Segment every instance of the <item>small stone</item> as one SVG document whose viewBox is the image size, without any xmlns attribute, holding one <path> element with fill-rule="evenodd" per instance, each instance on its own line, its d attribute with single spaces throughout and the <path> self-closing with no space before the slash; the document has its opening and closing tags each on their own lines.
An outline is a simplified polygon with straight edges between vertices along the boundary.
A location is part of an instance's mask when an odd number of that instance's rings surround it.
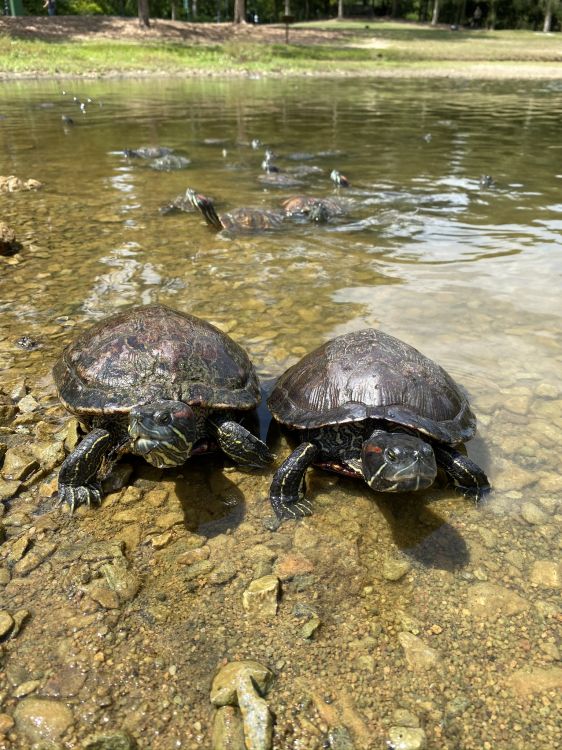
<svg viewBox="0 0 562 750">
<path fill-rule="evenodd" d="M 249 586 L 243 594 L 243 608 L 254 616 L 261 617 L 271 617 L 276 615 L 278 606 L 278 598 L 280 590 L 280 583 L 278 578 L 272 574 L 252 581 Z"/>
<path fill-rule="evenodd" d="M 173 537 L 173 533 L 170 529 L 160 534 L 151 537 L 151 543 L 154 549 L 161 549 L 169 544 Z"/>
<path fill-rule="evenodd" d="M 212 740 L 212 750 L 246 750 L 242 717 L 238 708 L 231 706 L 223 706 L 217 709 L 213 723 Z"/>
<path fill-rule="evenodd" d="M 168 529 L 176 525 L 184 525 L 185 521 L 185 517 L 182 511 L 178 510 L 179 511 L 172 511 L 162 514 L 155 519 L 155 522 L 158 527 L 162 529 Z"/>
<path fill-rule="evenodd" d="M 20 480 L 10 480 L 0 479 L 0 501 L 5 501 L 10 499 L 16 495 L 22 486 Z"/>
<path fill-rule="evenodd" d="M 4 713 L 0 713 L 0 737 L 6 734 L 13 728 L 15 723 L 12 717 Z"/>
<path fill-rule="evenodd" d="M 404 651 L 407 664 L 409 669 L 413 671 L 422 671 L 431 669 L 439 662 L 439 655 L 437 651 L 423 643 L 421 639 L 411 633 L 405 632 L 398 633 L 398 639 Z"/>
<path fill-rule="evenodd" d="M 184 576 L 187 581 L 189 581 L 204 577 L 211 573 L 214 568 L 214 564 L 208 560 L 202 560 L 188 566 L 185 571 Z"/>
<path fill-rule="evenodd" d="M 424 750 L 427 746 L 427 739 L 424 730 L 420 728 L 400 727 L 390 727 L 388 737 L 389 737 L 388 744 L 389 750 Z"/>
<path fill-rule="evenodd" d="M 411 563 L 405 559 L 400 559 L 392 557 L 389 557 L 384 560 L 382 574 L 384 579 L 390 581 L 399 581 L 411 568 Z"/>
<path fill-rule="evenodd" d="M 34 412 L 39 406 L 39 404 L 33 396 L 32 394 L 28 394 L 18 402 L 18 408 L 21 414 L 28 414 Z"/>
<path fill-rule="evenodd" d="M 559 387 L 553 384 L 545 383 L 541 383 L 535 388 L 535 393 L 538 397 L 548 399 L 555 399 L 559 396 L 560 391 Z"/>
<path fill-rule="evenodd" d="M 4 463 L 2 469 L 2 473 L 5 479 L 23 481 L 39 469 L 39 462 L 35 456 L 31 454 L 29 448 L 23 445 L 10 448 L 6 453 Z"/>
<path fill-rule="evenodd" d="M 29 680 L 22 683 L 14 690 L 13 695 L 16 698 L 20 698 L 30 694 L 39 688 L 42 683 L 38 680 Z"/>
<path fill-rule="evenodd" d="M 17 562 L 14 567 L 14 573 L 18 576 L 24 577 L 41 565 L 57 548 L 57 544 L 53 543 L 45 542 L 44 543 L 36 545 L 26 554 L 24 558 Z"/>
<path fill-rule="evenodd" d="M 14 621 L 12 617 L 8 611 L 2 610 L 0 613 L 0 639 L 8 636 L 14 625 Z"/>
<path fill-rule="evenodd" d="M 509 460 L 498 457 L 496 464 L 497 472 L 494 481 L 494 489 L 498 492 L 507 492 L 511 490 L 520 490 L 537 482 L 538 477 L 536 472 L 528 470 Z"/>
<path fill-rule="evenodd" d="M 127 523 L 138 522 L 139 518 L 139 514 L 137 509 L 126 509 L 121 511 L 117 511 L 113 516 L 113 520 L 118 523 L 120 522 Z M 135 488 L 128 488 L 131 489 L 137 489 Z"/>
<path fill-rule="evenodd" d="M 460 695 L 448 702 L 445 706 L 445 716 L 449 719 L 455 718 L 455 717 L 463 714 L 470 705 L 470 700 L 464 696 Z"/>
<path fill-rule="evenodd" d="M 136 595 L 140 587 L 140 580 L 137 575 L 128 569 L 125 558 L 117 558 L 110 564 L 103 564 L 100 569 L 104 576 L 110 589 L 117 593 L 120 601 L 125 602 L 131 601 Z"/>
<path fill-rule="evenodd" d="M 119 731 L 117 732 L 109 732 L 92 735 L 85 740 L 82 745 L 82 750 L 136 750 L 137 744 L 133 737 L 126 732 Z"/>
<path fill-rule="evenodd" d="M 119 598 L 116 592 L 111 589 L 105 584 L 100 581 L 95 581 L 94 583 L 83 589 L 91 598 L 105 609 L 117 609 L 119 606 Z"/>
<path fill-rule="evenodd" d="M 261 695 L 265 695 L 273 680 L 273 673 L 266 667 L 256 661 L 245 660 L 226 663 L 216 674 L 212 683 L 210 699 L 215 706 L 238 705 L 237 691 L 238 681 L 248 678 L 255 684 Z"/>
<path fill-rule="evenodd" d="M 20 246 L 16 239 L 16 235 L 15 232 L 6 222 L 0 221 L 0 255 L 7 256 L 12 255 L 18 252 Z"/>
<path fill-rule="evenodd" d="M 31 742 L 39 742 L 43 740 L 57 741 L 73 723 L 73 716 L 71 710 L 65 705 L 54 700 L 30 697 L 19 702 L 14 711 L 14 717 L 18 731 L 25 735 Z"/>
<path fill-rule="evenodd" d="M 208 559 L 210 554 L 210 548 L 206 545 L 188 550 L 179 555 L 176 559 L 177 564 L 181 564 L 190 565 L 196 562 Z"/>
<path fill-rule="evenodd" d="M 291 579 L 295 576 L 310 573 L 314 570 L 314 564 L 302 554 L 298 553 L 291 553 L 281 556 L 277 561 L 274 567 L 275 575 L 282 581 L 287 581 Z"/>
<path fill-rule="evenodd" d="M 74 697 L 81 689 L 84 685 L 86 680 L 86 673 L 81 671 L 77 666 L 68 664 L 63 666 L 50 676 L 41 691 L 44 696 L 55 698 L 67 698 Z"/>
<path fill-rule="evenodd" d="M 514 591 L 498 585 L 490 583 L 481 583 L 473 585 L 469 590 L 467 605 L 470 612 L 479 617 L 494 620 L 502 616 L 511 616 L 527 610 L 529 607 L 529 603 Z"/>
<path fill-rule="evenodd" d="M 392 720 L 393 724 L 399 727 L 404 727 L 417 728 L 421 725 L 418 717 L 410 711 L 406 709 L 396 709 L 392 715 Z"/>
<path fill-rule="evenodd" d="M 544 588 L 561 588 L 562 584 L 562 564 L 552 561 L 544 560 L 534 561 L 530 574 L 530 579 L 531 583 Z"/>
<path fill-rule="evenodd" d="M 557 667 L 543 668 L 533 667 L 518 670 L 508 677 L 507 683 L 512 690 L 521 698 L 525 698 L 536 693 L 551 690 L 557 690 L 562 688 L 562 667 Z"/>
<path fill-rule="evenodd" d="M 549 516 L 537 506 L 530 502 L 524 502 L 521 507 L 521 515 L 526 522 L 532 525 L 539 525 L 548 522 Z"/>
<path fill-rule="evenodd" d="M 301 636 L 305 639 L 311 639 L 321 625 L 321 621 L 318 615 L 313 615 L 301 628 Z"/>
<path fill-rule="evenodd" d="M 126 486 L 131 476 L 133 469 L 131 464 L 121 462 L 114 465 L 109 476 L 104 479 L 102 483 L 104 494 L 109 494 L 120 491 Z M 138 488 L 129 487 L 120 500 L 126 502 L 135 502 L 135 498 L 139 499 L 142 494 Z M 132 490 L 131 495 L 127 495 L 128 490 Z"/>
</svg>

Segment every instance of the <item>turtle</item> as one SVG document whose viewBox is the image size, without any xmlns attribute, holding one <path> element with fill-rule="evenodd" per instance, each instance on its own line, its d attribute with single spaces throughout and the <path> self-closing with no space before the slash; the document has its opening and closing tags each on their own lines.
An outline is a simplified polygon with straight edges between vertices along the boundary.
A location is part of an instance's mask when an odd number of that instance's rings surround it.
<svg viewBox="0 0 562 750">
<path fill-rule="evenodd" d="M 140 147 L 136 149 L 124 149 L 123 153 L 125 157 L 129 158 L 152 159 L 157 159 L 169 155 L 173 153 L 173 149 L 168 147 L 158 146 L 147 146 L 143 147 Z"/>
<path fill-rule="evenodd" d="M 59 503 L 67 502 L 72 512 L 76 506 L 101 501 L 101 479 L 111 464 L 125 451 L 142 456 L 155 467 L 179 466 L 189 458 L 217 447 L 244 468 L 262 468 L 273 460 L 268 448 L 241 423 L 242 416 L 251 413 L 260 401 L 260 386 L 255 370 L 245 350 L 226 334 L 201 318 L 157 303 L 128 309 L 94 324 L 64 350 L 54 366 L 53 374 L 60 400 L 67 410 L 76 417 L 89 432 L 62 464 L 59 474 Z"/>
<path fill-rule="evenodd" d="M 158 158 L 153 159 L 148 166 L 157 171 L 171 171 L 185 169 L 190 165 L 191 161 L 189 158 L 183 156 L 172 154 L 166 154 Z"/>
<path fill-rule="evenodd" d="M 238 208 L 226 213 L 217 214 L 213 201 L 208 197 L 188 188 L 185 195 L 191 201 L 192 205 L 200 211 L 208 225 L 219 231 L 226 230 L 230 232 L 252 232 L 277 229 L 284 220 L 285 216 L 284 212 L 259 208 Z"/>
<path fill-rule="evenodd" d="M 461 452 L 463 443 L 475 434 L 476 420 L 463 391 L 443 368 L 408 344 L 378 329 L 368 328 L 336 337 L 306 355 L 279 378 L 268 400 L 269 409 L 277 422 L 298 432 L 300 443 L 275 473 L 270 490 L 270 501 L 278 519 L 310 515 L 311 507 L 305 496 L 304 476 L 307 468 L 312 465 L 364 480 L 376 492 L 405 492 L 427 488 L 433 483 L 439 466 L 461 492 L 478 500 L 490 490 L 490 484 L 483 470 Z"/>
<path fill-rule="evenodd" d="M 184 192 L 176 196 L 166 204 L 161 206 L 159 209 L 159 213 L 164 215 L 172 213 L 177 213 L 182 212 L 191 213 L 195 211 L 195 208 L 190 200 Z"/>
<path fill-rule="evenodd" d="M 349 208 L 349 202 L 341 198 L 335 197 L 317 198 L 317 197 L 302 195 L 294 195 L 286 199 L 282 202 L 282 206 L 287 216 L 292 217 L 305 217 L 312 221 L 321 222 L 328 222 L 331 218 L 345 214 Z"/>
</svg>

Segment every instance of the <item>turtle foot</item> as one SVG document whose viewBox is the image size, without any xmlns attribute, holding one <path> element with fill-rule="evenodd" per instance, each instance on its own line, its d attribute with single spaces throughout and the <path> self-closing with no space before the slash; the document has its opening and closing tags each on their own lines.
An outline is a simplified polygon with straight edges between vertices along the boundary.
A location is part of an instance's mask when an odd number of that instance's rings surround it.
<svg viewBox="0 0 562 750">
<path fill-rule="evenodd" d="M 93 504 L 101 504 L 101 486 L 98 484 L 93 484 L 75 486 L 59 484 L 57 507 L 67 503 L 71 516 L 75 509 L 81 505 L 86 505 L 89 507 Z"/>
<path fill-rule="evenodd" d="M 312 506 L 309 500 L 303 499 L 293 502 L 284 502 L 280 499 L 272 500 L 272 504 L 276 515 L 279 520 L 303 518 L 312 514 Z"/>
</svg>

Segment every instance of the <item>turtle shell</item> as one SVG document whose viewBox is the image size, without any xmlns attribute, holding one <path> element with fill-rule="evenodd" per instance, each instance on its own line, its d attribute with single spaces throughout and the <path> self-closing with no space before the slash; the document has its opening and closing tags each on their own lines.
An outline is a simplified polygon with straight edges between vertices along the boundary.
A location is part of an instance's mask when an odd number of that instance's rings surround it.
<svg viewBox="0 0 562 750">
<path fill-rule="evenodd" d="M 272 210 L 257 208 L 237 208 L 230 211 L 219 215 L 224 228 L 227 230 L 239 230 L 251 232 L 252 231 L 269 230 L 278 228 L 282 222 L 284 217 L 280 212 Z"/>
<path fill-rule="evenodd" d="M 464 393 L 445 370 L 411 346 L 379 330 L 367 329 L 343 335 L 329 341 L 304 357 L 280 377 L 268 401 L 268 405 L 274 417 L 284 425 L 298 429 L 307 429 L 361 421 L 368 418 L 377 419 L 421 432 L 440 442 L 456 445 L 472 437 L 476 428 L 476 421 Z"/>
<path fill-rule="evenodd" d="M 65 349 L 54 367 L 53 374 L 61 400 L 69 411 L 78 415 L 128 413 L 133 406 L 157 400 L 178 400 L 189 404 L 217 408 L 253 409 L 260 401 L 260 392 L 257 376 L 246 352 L 228 336 L 207 322 L 192 315 L 176 311 L 158 303 L 124 311 L 102 321 L 87 330 Z"/>
</svg>

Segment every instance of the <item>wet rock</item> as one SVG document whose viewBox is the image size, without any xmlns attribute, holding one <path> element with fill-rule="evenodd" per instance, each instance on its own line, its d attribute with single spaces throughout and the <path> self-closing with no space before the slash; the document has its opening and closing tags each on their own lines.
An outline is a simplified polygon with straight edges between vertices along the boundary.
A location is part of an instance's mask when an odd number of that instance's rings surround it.
<svg viewBox="0 0 562 750">
<path fill-rule="evenodd" d="M 14 719 L 18 730 L 34 743 L 43 740 L 50 740 L 54 741 L 60 738 L 73 722 L 73 716 L 71 710 L 65 705 L 54 700 L 30 697 L 19 702 L 14 712 Z"/>
<path fill-rule="evenodd" d="M 96 602 L 102 607 L 109 610 L 119 608 L 119 598 L 116 592 L 109 588 L 109 586 L 99 581 L 95 581 L 87 587 L 83 587 L 82 590 L 86 593 Z"/>
<path fill-rule="evenodd" d="M 17 413 L 17 407 L 13 403 L 11 398 L 4 393 L 0 392 L 0 426 L 5 426 L 11 423 Z"/>
<path fill-rule="evenodd" d="M 0 737 L 6 734 L 14 727 L 15 723 L 11 716 L 4 713 L 0 713 Z"/>
<path fill-rule="evenodd" d="M 314 614 L 301 628 L 300 632 L 302 637 L 305 639 L 311 639 L 321 625 L 321 621 L 318 615 Z"/>
<path fill-rule="evenodd" d="M 355 750 L 355 746 L 349 731 L 346 727 L 335 727 L 328 732 L 327 741 L 329 743 L 328 747 L 332 750 Z"/>
<path fill-rule="evenodd" d="M 28 447 L 21 445 L 7 450 L 2 470 L 3 476 L 9 480 L 24 480 L 39 468 L 39 463 L 36 457 L 30 451 Z"/>
<path fill-rule="evenodd" d="M 63 666 L 55 671 L 49 678 L 45 684 L 41 692 L 43 696 L 54 698 L 66 698 L 75 697 L 84 685 L 86 680 L 86 674 L 77 667 L 69 664 Z"/>
<path fill-rule="evenodd" d="M 306 557 L 302 554 L 297 552 L 283 555 L 277 561 L 274 567 L 275 575 L 282 581 L 288 581 L 296 576 L 311 573 L 314 569 L 314 564 Z"/>
<path fill-rule="evenodd" d="M 427 738 L 424 730 L 420 728 L 400 727 L 390 727 L 388 735 L 388 746 L 389 750 L 422 750 L 427 747 Z"/>
<path fill-rule="evenodd" d="M 253 616 L 261 618 L 266 618 L 275 616 L 277 612 L 280 587 L 279 579 L 273 575 L 269 575 L 252 581 L 247 589 L 243 594 L 243 608 Z"/>
<path fill-rule="evenodd" d="M 25 180 L 21 179 L 14 175 L 0 175 L 0 193 L 16 192 L 21 191 L 38 189 L 42 187 L 42 183 L 32 178 Z"/>
<path fill-rule="evenodd" d="M 45 560 L 53 554 L 57 547 L 56 543 L 44 542 L 32 547 L 30 551 L 18 562 L 14 565 L 14 572 L 17 576 L 24 577 L 41 565 Z"/>
<path fill-rule="evenodd" d="M 223 706 L 218 709 L 213 722 L 212 743 L 212 750 L 246 750 L 242 717 L 238 708 L 231 706 Z"/>
<path fill-rule="evenodd" d="M 34 412 L 39 406 L 39 404 L 32 394 L 28 394 L 18 402 L 18 409 L 21 414 L 30 414 Z"/>
<path fill-rule="evenodd" d="M 10 638 L 15 638 L 19 633 L 22 628 L 23 624 L 30 618 L 31 614 L 27 609 L 20 609 L 12 614 L 14 622 L 14 626 L 10 634 Z"/>
<path fill-rule="evenodd" d="M 15 231 L 6 223 L 0 220 L 0 255 L 7 256 L 12 255 L 18 252 L 21 246 L 17 241 Z"/>
<path fill-rule="evenodd" d="M 121 731 L 109 732 L 92 735 L 85 740 L 82 745 L 82 750 L 135 750 L 137 743 L 129 733 Z"/>
<path fill-rule="evenodd" d="M 184 525 L 185 519 L 183 512 L 180 510 L 175 511 L 171 511 L 158 516 L 155 520 L 156 525 L 161 529 L 169 529 L 176 525 Z"/>
<path fill-rule="evenodd" d="M 530 581 L 535 585 L 546 588 L 562 588 L 562 564 L 554 561 L 544 560 L 538 560 L 533 563 L 530 574 Z"/>
<path fill-rule="evenodd" d="M 382 574 L 384 579 L 390 581 L 399 581 L 411 568 L 411 564 L 407 559 L 403 559 L 392 557 L 387 557 L 383 564 Z"/>
<path fill-rule="evenodd" d="M 11 631 L 14 625 L 14 621 L 10 613 L 5 610 L 0 610 L 0 639 L 7 637 Z"/>
<path fill-rule="evenodd" d="M 210 560 L 202 560 L 188 566 L 185 571 L 184 576 L 187 581 L 189 581 L 204 577 L 213 571 L 214 565 Z"/>
<path fill-rule="evenodd" d="M 502 616 L 511 616 L 527 610 L 529 607 L 529 603 L 514 591 L 492 583 L 479 583 L 471 587 L 468 592 L 467 603 L 468 609 L 472 614 L 484 619 L 494 620 Z"/>
<path fill-rule="evenodd" d="M 14 690 L 13 695 L 16 698 L 20 698 L 35 692 L 41 683 L 39 680 L 29 680 L 22 683 Z"/>
<path fill-rule="evenodd" d="M 162 549 L 170 543 L 174 536 L 172 530 L 167 530 L 161 534 L 155 535 L 151 537 L 151 543 L 154 549 Z"/>
<path fill-rule="evenodd" d="M 211 690 L 211 701 L 215 706 L 238 705 L 242 715 L 246 750 L 268 750 L 272 747 L 273 725 L 272 716 L 265 701 L 259 693 L 265 694 L 273 678 L 271 671 L 259 663 L 251 661 L 229 663 L 220 670 L 214 678 Z"/>
<path fill-rule="evenodd" d="M 206 545 L 188 550 L 177 557 L 175 561 L 179 564 L 183 564 L 188 565 L 208 559 L 210 554 L 210 548 Z"/>
<path fill-rule="evenodd" d="M 115 559 L 112 563 L 102 565 L 100 569 L 103 574 L 110 589 L 116 592 L 121 602 L 126 602 L 131 601 L 136 595 L 140 587 L 140 579 L 133 572 L 129 570 L 125 558 L 121 557 Z"/>
<path fill-rule="evenodd" d="M 420 724 L 419 718 L 409 710 L 400 708 L 395 710 L 392 715 L 392 720 L 393 724 L 399 727 L 419 728 Z"/>
<path fill-rule="evenodd" d="M 119 558 L 123 556 L 123 542 L 107 541 L 109 542 L 102 541 L 100 542 L 94 542 L 85 546 L 83 549 L 80 549 L 80 555 L 81 559 L 87 562 L 97 562 L 105 560 Z"/>
<path fill-rule="evenodd" d="M 19 491 L 22 486 L 21 482 L 18 480 L 8 480 L 0 479 L 0 501 L 5 501 L 10 499 L 16 495 Z"/>
<path fill-rule="evenodd" d="M 423 671 L 431 669 L 439 662 L 439 655 L 436 650 L 428 646 L 419 637 L 407 632 L 402 632 L 398 634 L 398 639 L 403 649 L 408 667 L 413 671 Z"/>
<path fill-rule="evenodd" d="M 525 698 L 536 693 L 552 690 L 556 690 L 562 688 L 562 667 L 556 667 L 544 668 L 532 667 L 518 670 L 508 677 L 507 684 L 519 697 Z"/>
<path fill-rule="evenodd" d="M 506 492 L 510 490 L 518 490 L 536 483 L 538 477 L 536 472 L 528 470 L 509 460 L 498 457 L 496 462 L 497 472 L 493 482 L 496 492 Z"/>
<path fill-rule="evenodd" d="M 531 525 L 539 525 L 545 523 L 549 520 L 549 516 L 536 505 L 530 502 L 524 502 L 521 507 L 521 514 L 524 520 Z"/>
</svg>

